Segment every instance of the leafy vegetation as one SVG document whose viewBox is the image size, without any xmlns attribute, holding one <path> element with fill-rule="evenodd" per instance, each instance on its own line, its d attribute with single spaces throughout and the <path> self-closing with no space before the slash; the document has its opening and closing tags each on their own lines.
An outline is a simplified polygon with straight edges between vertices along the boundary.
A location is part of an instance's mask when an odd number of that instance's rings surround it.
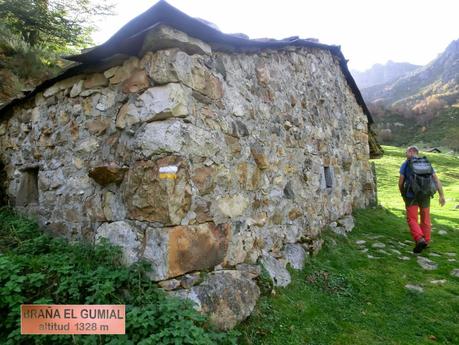
<svg viewBox="0 0 459 345">
<path fill-rule="evenodd" d="M 79 0 L 0 0 L 0 19 L 3 24 L 15 34 L 19 34 L 25 42 L 32 46 L 40 45 L 45 47 L 50 51 L 57 52 L 61 52 L 71 48 L 77 49 L 86 47 L 94 43 L 89 35 L 94 31 L 95 27 L 94 18 L 99 16 L 110 15 L 113 5 L 111 1 Z"/>
<path fill-rule="evenodd" d="M 325 236 L 325 246 L 317 256 L 311 257 L 303 271 L 292 271 L 292 284 L 285 288 L 276 289 L 261 297 L 254 313 L 239 329 L 242 333 L 240 340 L 241 344 L 368 345 L 388 345 L 459 344 L 459 279 L 450 275 L 451 270 L 459 267 L 458 257 L 459 230 L 458 211 L 455 207 L 459 204 L 459 160 L 451 155 L 439 154 L 428 154 L 444 186 L 447 203 L 442 209 L 435 198 L 431 204 L 433 227 L 432 245 L 422 254 L 439 264 L 437 270 L 425 271 L 417 263 L 412 251 L 413 246 L 404 216 L 403 204 L 397 186 L 399 168 L 404 159 L 404 149 L 384 145 L 385 157 L 375 161 L 377 173 L 380 206 L 355 212 L 356 227 L 346 238 L 330 233 Z M 423 287 L 424 293 L 415 293 L 405 288 L 405 284 L 417 284 Z M 378 241 L 386 247 L 381 249 L 371 246 Z M 447 280 L 443 284 L 435 285 L 431 280 Z M 447 236 L 440 236 L 438 230 L 447 230 Z M 365 244 L 356 244 L 357 240 L 366 241 Z"/>
<path fill-rule="evenodd" d="M 52 238 L 42 233 L 35 222 L 22 216 L 5 207 L 0 209 L 0 314 L 2 318 L 0 325 L 0 340 L 2 344 L 12 345 L 25 344 L 101 344 L 120 345 L 139 344 L 143 345 L 158 344 L 235 344 L 235 333 L 226 334 L 213 331 L 208 325 L 206 317 L 196 312 L 188 302 L 167 296 L 148 279 L 145 274 L 150 267 L 144 263 L 127 267 L 120 264 L 120 249 L 105 243 L 96 246 L 80 243 L 71 244 L 61 239 Z M 20 304 L 126 304 L 126 335 L 76 336 L 55 335 L 51 336 L 20 336 Z"/>
<path fill-rule="evenodd" d="M 458 152 L 459 150 L 459 112 L 459 107 L 451 107 L 441 111 L 426 122 L 418 122 L 416 116 L 405 117 L 397 113 L 388 113 L 382 116 L 376 117 L 378 138 L 381 143 L 399 146 L 406 146 L 410 144 L 416 144 L 422 147 L 438 147 L 444 151 L 452 150 Z"/>
<path fill-rule="evenodd" d="M 57 54 L 46 49 L 46 47 L 40 45 L 32 46 L 22 39 L 20 35 L 16 34 L 3 24 L 0 24 L 0 56 L 4 67 L 7 67 L 8 71 L 27 83 L 35 79 L 43 79 L 52 77 L 55 74 L 64 66 L 64 62 L 60 60 Z"/>
<path fill-rule="evenodd" d="M 95 19 L 112 14 L 113 1 L 91 0 L 0 0 L 0 81 L 0 105 L 13 98 L 21 96 L 23 92 L 31 89 L 41 82 L 54 76 L 71 63 L 64 60 L 58 56 L 78 53 L 81 49 L 94 45 L 90 35 L 96 28 Z"/>
</svg>

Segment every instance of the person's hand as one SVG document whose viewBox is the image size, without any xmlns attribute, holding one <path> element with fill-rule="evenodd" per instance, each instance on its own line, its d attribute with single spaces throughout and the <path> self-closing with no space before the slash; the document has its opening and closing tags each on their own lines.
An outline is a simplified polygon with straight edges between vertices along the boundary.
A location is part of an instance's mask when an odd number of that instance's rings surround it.
<svg viewBox="0 0 459 345">
<path fill-rule="evenodd" d="M 439 204 L 442 206 L 446 205 L 445 204 L 445 199 L 443 195 L 439 197 Z"/>
</svg>

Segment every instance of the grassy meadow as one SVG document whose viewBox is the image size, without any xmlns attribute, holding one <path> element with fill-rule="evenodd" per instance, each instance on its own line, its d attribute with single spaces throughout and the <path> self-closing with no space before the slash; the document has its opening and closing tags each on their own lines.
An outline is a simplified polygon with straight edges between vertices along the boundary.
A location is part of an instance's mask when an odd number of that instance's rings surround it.
<svg viewBox="0 0 459 345">
<path fill-rule="evenodd" d="M 317 256 L 311 258 L 302 271 L 289 270 L 292 274 L 292 284 L 285 288 L 266 289 L 251 317 L 239 327 L 241 344 L 373 345 L 446 344 L 459 344 L 459 278 L 450 275 L 452 270 L 459 267 L 459 210 L 455 208 L 459 203 L 459 158 L 451 155 L 439 154 L 428 154 L 444 187 L 446 199 L 445 207 L 439 207 L 437 193 L 431 203 L 431 215 L 433 227 L 431 246 L 420 255 L 439 264 L 436 270 L 424 270 L 417 262 L 417 258 L 412 252 L 413 247 L 404 215 L 404 206 L 397 187 L 400 166 L 404 159 L 404 149 L 385 146 L 385 157 L 375 161 L 377 170 L 379 207 L 355 212 L 356 227 L 346 238 L 330 233 L 325 236 L 325 246 Z M 408 284 L 422 287 L 423 292 L 412 291 L 404 287 Z"/>
</svg>

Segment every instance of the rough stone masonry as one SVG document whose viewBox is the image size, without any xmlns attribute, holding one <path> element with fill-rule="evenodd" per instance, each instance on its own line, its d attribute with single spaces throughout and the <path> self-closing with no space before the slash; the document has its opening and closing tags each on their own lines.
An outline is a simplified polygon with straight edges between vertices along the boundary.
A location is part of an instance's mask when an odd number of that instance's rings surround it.
<svg viewBox="0 0 459 345">
<path fill-rule="evenodd" d="M 17 106 L 0 123 L 0 156 L 6 176 L 2 182 L 12 205 L 37 218 L 40 224 L 54 233 L 75 240 L 99 241 L 103 237 L 122 247 L 126 264 L 145 259 L 152 263 L 151 278 L 167 289 L 181 289 L 173 293 L 193 299 L 199 309 L 210 313 L 214 323 L 224 330 L 230 328 L 250 314 L 260 292 L 253 279 L 259 274 L 258 262 L 264 264 L 276 285 L 285 286 L 291 280 L 285 264 L 301 269 L 305 256 L 320 249 L 322 230 L 332 223 L 349 231 L 352 209 L 370 206 L 375 200 L 374 177 L 369 163 L 368 120 L 344 77 L 337 59 L 328 50 L 306 47 L 290 47 L 253 53 L 222 52 L 201 41 L 168 26 L 162 26 L 146 37 L 142 55 L 126 57 L 116 66 L 93 73 L 80 74 L 58 82 Z M 170 48 L 156 50 L 156 42 L 169 42 Z M 202 276 L 198 272 L 211 272 L 201 284 Z"/>
</svg>

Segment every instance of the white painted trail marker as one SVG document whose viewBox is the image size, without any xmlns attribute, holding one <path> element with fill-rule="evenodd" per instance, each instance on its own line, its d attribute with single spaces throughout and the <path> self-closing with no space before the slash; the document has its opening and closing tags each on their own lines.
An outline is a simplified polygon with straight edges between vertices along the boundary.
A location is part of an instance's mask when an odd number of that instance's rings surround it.
<svg viewBox="0 0 459 345">
<path fill-rule="evenodd" d="M 177 175 L 176 174 L 178 170 L 178 167 L 176 166 L 165 166 L 159 168 L 159 178 L 162 179 L 176 179 Z"/>
</svg>

